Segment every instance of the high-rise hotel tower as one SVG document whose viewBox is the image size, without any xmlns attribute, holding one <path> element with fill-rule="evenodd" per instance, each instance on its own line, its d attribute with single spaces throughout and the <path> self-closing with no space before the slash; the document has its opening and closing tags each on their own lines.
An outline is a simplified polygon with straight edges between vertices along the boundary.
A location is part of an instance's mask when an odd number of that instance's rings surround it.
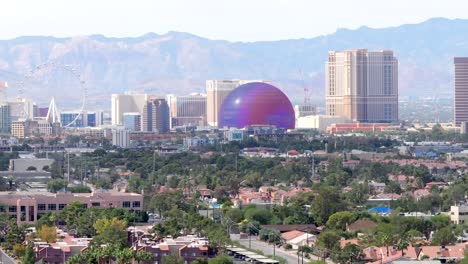
<svg viewBox="0 0 468 264">
<path fill-rule="evenodd" d="M 328 54 L 328 60 L 326 64 L 326 114 L 333 116 L 342 116 L 356 122 L 394 122 L 398 120 L 398 60 L 394 56 L 392 51 L 368 51 L 365 49 L 353 49 L 355 50 L 337 51 L 330 51 Z"/>
<path fill-rule="evenodd" d="M 468 122 L 468 57 L 454 57 L 455 71 L 455 85 L 454 108 L 454 120 L 456 126 L 460 126 L 461 122 Z"/>
</svg>

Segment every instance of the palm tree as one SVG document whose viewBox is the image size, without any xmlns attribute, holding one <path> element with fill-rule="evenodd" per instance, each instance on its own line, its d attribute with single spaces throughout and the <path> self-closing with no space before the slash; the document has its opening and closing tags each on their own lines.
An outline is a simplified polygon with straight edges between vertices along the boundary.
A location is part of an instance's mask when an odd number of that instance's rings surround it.
<svg viewBox="0 0 468 264">
<path fill-rule="evenodd" d="M 403 236 L 404 237 L 401 237 L 397 242 L 396 247 L 399 251 L 400 249 L 403 257 L 404 254 L 404 250 L 408 248 L 409 244 L 407 238 Z"/>
<path fill-rule="evenodd" d="M 389 248 L 393 243 L 393 234 L 385 232 L 379 232 L 377 236 L 377 240 L 380 245 L 386 247 L 386 252 L 387 258 L 389 255 Z"/>
<path fill-rule="evenodd" d="M 128 248 L 123 248 L 125 249 L 115 251 L 116 262 L 119 264 L 131 263 L 129 262 L 135 257 L 135 253 L 132 249 Z"/>
</svg>

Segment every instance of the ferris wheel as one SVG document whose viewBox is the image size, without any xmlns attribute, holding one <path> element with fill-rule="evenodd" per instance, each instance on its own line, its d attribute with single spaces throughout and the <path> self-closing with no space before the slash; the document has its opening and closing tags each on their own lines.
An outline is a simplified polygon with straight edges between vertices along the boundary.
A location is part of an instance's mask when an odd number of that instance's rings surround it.
<svg viewBox="0 0 468 264">
<path fill-rule="evenodd" d="M 18 98 L 25 98 L 25 92 L 29 90 L 30 86 L 34 84 L 40 84 L 42 88 L 47 87 L 51 76 L 47 75 L 62 74 L 67 74 L 69 79 L 74 83 L 71 88 L 64 86 L 62 91 L 61 89 L 59 94 L 66 95 L 73 95 L 79 102 L 77 114 L 74 119 L 66 124 L 62 124 L 62 127 L 71 127 L 79 119 L 83 116 L 86 107 L 87 89 L 86 81 L 82 77 L 81 73 L 74 66 L 62 64 L 54 61 L 49 61 L 39 65 L 34 68 L 22 77 L 24 78 L 18 82 Z M 25 102 L 21 115 L 22 118 L 28 119 L 32 118 L 31 113 L 27 108 L 26 104 Z M 54 109 L 52 110 L 56 111 L 55 100 L 55 95 L 49 94 L 46 90 L 44 95 L 52 99 Z"/>
</svg>

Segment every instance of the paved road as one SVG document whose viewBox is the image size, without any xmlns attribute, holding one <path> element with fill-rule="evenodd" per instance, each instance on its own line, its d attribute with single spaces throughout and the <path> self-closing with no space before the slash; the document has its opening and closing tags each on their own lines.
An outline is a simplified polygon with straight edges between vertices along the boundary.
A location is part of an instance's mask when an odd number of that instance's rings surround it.
<svg viewBox="0 0 468 264">
<path fill-rule="evenodd" d="M 0 251 L 0 264 L 16 264 L 17 262 L 8 256 L 4 252 L 1 248 Z"/>
<path fill-rule="evenodd" d="M 287 251 L 282 248 L 275 247 L 275 255 L 284 258 L 288 264 L 298 264 L 296 263 L 302 264 L 302 258 L 300 258 L 298 263 L 298 257 L 296 251 Z M 251 248 L 255 250 L 260 250 L 266 255 L 273 255 L 273 245 L 267 243 L 262 241 L 256 240 L 256 238 L 252 236 L 251 241 Z M 237 241 L 242 245 L 248 248 L 249 246 L 249 239 L 240 239 L 238 234 L 231 234 L 231 238 L 233 241 Z M 310 262 L 310 259 L 304 258 L 304 263 Z"/>
<path fill-rule="evenodd" d="M 318 256 L 311 255 L 309 259 L 304 257 L 303 263 L 301 256 L 298 261 L 297 251 L 287 251 L 282 248 L 275 247 L 275 255 L 284 258 L 288 264 L 299 264 L 306 263 L 312 260 L 322 260 Z M 267 243 L 256 239 L 256 237 L 251 237 L 251 248 L 255 250 L 260 250 L 266 255 L 273 255 L 273 246 Z M 240 236 L 237 234 L 231 234 L 231 240 L 236 241 L 247 248 L 249 247 L 249 239 L 240 239 Z M 330 259 L 326 259 L 326 263 L 334 264 Z"/>
</svg>

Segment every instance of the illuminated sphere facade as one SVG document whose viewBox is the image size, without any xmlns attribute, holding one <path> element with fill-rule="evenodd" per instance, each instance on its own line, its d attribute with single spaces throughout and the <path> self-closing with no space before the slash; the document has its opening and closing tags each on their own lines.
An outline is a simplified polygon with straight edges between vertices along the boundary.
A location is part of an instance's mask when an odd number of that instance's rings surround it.
<svg viewBox="0 0 468 264">
<path fill-rule="evenodd" d="M 256 82 L 241 85 L 228 94 L 221 107 L 219 114 L 219 127 L 224 127 L 243 128 L 252 125 L 272 125 L 286 129 L 293 129 L 295 126 L 295 117 L 294 110 L 291 103 L 284 93 L 274 86 L 266 83 Z"/>
</svg>

